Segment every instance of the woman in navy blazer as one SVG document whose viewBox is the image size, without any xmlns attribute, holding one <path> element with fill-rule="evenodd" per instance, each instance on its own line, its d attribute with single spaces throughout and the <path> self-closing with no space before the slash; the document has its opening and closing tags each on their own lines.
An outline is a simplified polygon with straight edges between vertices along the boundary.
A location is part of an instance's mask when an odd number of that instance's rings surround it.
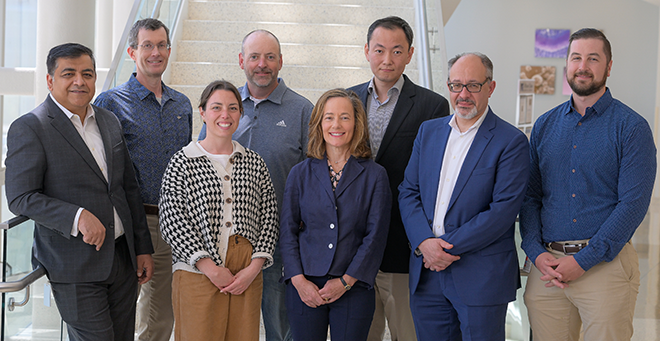
<svg viewBox="0 0 660 341">
<path fill-rule="evenodd" d="M 385 169 L 371 160 L 366 113 L 358 97 L 351 90 L 335 89 L 323 94 L 314 108 L 309 125 L 308 159 L 295 166 L 288 176 L 282 205 L 280 245 L 284 264 L 284 280 L 287 284 L 286 300 L 291 329 L 295 340 L 326 341 L 329 324 L 332 340 L 366 340 L 372 319 L 375 305 L 373 284 L 383 256 L 389 225 L 391 202 L 391 193 Z"/>
</svg>

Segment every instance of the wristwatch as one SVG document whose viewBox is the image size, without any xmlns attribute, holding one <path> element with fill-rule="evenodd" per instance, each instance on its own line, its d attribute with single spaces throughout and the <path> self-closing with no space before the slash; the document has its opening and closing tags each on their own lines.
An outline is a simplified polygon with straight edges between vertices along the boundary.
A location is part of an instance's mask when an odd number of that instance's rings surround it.
<svg viewBox="0 0 660 341">
<path fill-rule="evenodd" d="M 351 285 L 347 284 L 345 280 L 344 281 L 343 276 L 339 277 L 339 278 L 346 291 L 350 290 L 352 287 Z"/>
</svg>

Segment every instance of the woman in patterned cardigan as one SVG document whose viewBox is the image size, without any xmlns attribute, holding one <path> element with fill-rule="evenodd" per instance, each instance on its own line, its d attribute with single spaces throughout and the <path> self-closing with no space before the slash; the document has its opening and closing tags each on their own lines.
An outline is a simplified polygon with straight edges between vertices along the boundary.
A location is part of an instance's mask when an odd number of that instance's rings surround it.
<svg viewBox="0 0 660 341">
<path fill-rule="evenodd" d="M 164 240 L 172 247 L 173 267 L 173 305 L 175 317 L 175 340 L 258 340 L 261 296 L 262 292 L 262 270 L 272 264 L 272 255 L 278 239 L 278 215 L 275 193 L 266 164 L 258 154 L 243 147 L 231 138 L 236 130 L 243 112 L 241 96 L 233 85 L 225 81 L 215 81 L 208 85 L 201 95 L 199 111 L 207 126 L 207 137 L 201 141 L 194 141 L 173 156 L 163 177 L 160 204 L 160 226 Z"/>
</svg>

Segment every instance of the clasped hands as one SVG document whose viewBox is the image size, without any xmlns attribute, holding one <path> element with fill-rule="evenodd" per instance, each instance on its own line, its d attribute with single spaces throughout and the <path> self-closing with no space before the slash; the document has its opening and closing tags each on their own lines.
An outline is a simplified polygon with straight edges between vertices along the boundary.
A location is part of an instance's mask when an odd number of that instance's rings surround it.
<svg viewBox="0 0 660 341">
<path fill-rule="evenodd" d="M 307 279 L 301 274 L 291 277 L 292 283 L 296 289 L 302 301 L 308 306 L 312 308 L 315 308 L 325 304 L 329 304 L 334 302 L 342 296 L 347 291 L 339 278 L 334 278 L 327 281 L 321 290 L 312 282 Z M 353 286 L 357 280 L 353 277 L 348 275 L 344 275 L 346 283 Z"/>
<path fill-rule="evenodd" d="M 239 271 L 235 275 L 226 267 L 217 266 L 214 261 L 209 258 L 203 258 L 196 262 L 196 267 L 205 275 L 206 275 L 213 284 L 224 294 L 241 295 L 250 285 L 258 275 L 265 261 L 265 258 L 254 258 L 248 266 Z"/>
<path fill-rule="evenodd" d="M 429 238 L 421 242 L 418 248 L 423 256 L 424 267 L 432 271 L 441 271 L 445 269 L 454 262 L 460 259 L 460 256 L 452 255 L 444 251 L 453 248 L 453 245 L 440 238 Z"/>
<path fill-rule="evenodd" d="M 549 288 L 555 286 L 564 289 L 569 286 L 569 282 L 578 278 L 584 274 L 585 272 L 580 266 L 572 255 L 564 257 L 556 258 L 549 252 L 544 252 L 537 257 L 535 263 L 536 266 L 543 275 L 540 279 L 548 282 L 544 285 Z"/>
</svg>

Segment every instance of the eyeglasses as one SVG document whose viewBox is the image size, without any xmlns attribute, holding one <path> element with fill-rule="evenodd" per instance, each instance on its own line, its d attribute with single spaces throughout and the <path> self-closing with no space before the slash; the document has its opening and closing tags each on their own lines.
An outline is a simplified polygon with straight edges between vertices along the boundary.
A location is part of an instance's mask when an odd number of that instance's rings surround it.
<svg viewBox="0 0 660 341">
<path fill-rule="evenodd" d="M 483 85 L 487 82 L 491 80 L 488 76 L 485 81 L 482 83 L 470 83 L 466 84 L 456 83 L 448 83 L 449 90 L 452 92 L 456 93 L 460 93 L 463 89 L 465 87 L 469 93 L 479 93 L 481 90 Z"/>
<path fill-rule="evenodd" d="M 149 44 L 136 45 L 140 47 L 147 51 L 151 51 L 155 48 L 153 47 L 157 47 L 159 51 L 163 52 L 168 50 L 172 46 L 169 44 L 162 44 L 162 43 L 157 45 Z"/>
</svg>

